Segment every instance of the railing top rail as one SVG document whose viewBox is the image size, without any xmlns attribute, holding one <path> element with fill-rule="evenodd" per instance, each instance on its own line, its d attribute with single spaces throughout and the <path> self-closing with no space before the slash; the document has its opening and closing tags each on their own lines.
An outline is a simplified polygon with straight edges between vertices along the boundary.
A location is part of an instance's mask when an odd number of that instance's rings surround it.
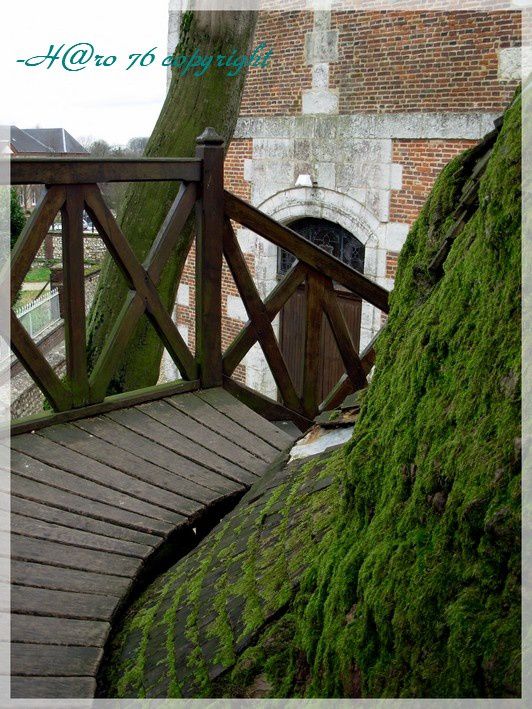
<svg viewBox="0 0 532 709">
<path fill-rule="evenodd" d="M 197 158 L 184 159 L 178 158 L 121 158 L 67 157 L 11 157 L 11 184 L 79 184 L 101 182 L 170 181 L 200 182 L 201 178 L 201 160 Z"/>
</svg>

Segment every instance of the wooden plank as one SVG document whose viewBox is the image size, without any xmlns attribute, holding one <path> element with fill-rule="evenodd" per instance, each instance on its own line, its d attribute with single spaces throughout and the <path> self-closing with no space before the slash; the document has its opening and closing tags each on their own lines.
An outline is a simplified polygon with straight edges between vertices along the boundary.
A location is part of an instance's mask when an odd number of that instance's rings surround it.
<svg viewBox="0 0 532 709">
<path fill-rule="evenodd" d="M 111 625 L 107 622 L 101 621 L 92 621 L 29 615 L 11 614 L 11 641 L 17 643 L 35 643 L 43 645 L 78 645 L 88 647 L 104 647 Z"/>
<path fill-rule="evenodd" d="M 106 484 L 109 470 L 106 466 L 95 465 L 96 471 L 92 468 L 79 466 L 78 459 L 84 457 L 78 456 L 73 463 L 72 458 L 66 457 L 62 464 L 58 463 L 57 467 L 47 463 L 25 455 L 15 448 L 12 453 L 11 464 L 13 473 L 40 482 L 44 482 L 52 487 L 62 489 L 79 495 L 97 502 L 102 502 L 149 517 L 174 524 L 186 521 L 186 516 L 171 512 L 145 501 L 144 499 L 113 488 Z M 81 468 L 83 476 L 78 475 L 74 472 L 64 470 L 60 465 L 71 468 L 75 471 Z M 55 448 L 54 444 L 50 443 L 46 448 Z M 48 457 L 53 462 L 54 452 Z M 96 477 L 101 482 L 95 482 Z M 134 480 L 130 479 L 133 485 Z"/>
<path fill-rule="evenodd" d="M 222 389 L 212 389 L 198 392 L 194 395 L 210 405 L 226 416 L 271 445 L 279 451 L 283 451 L 292 444 L 292 438 L 287 434 L 271 423 L 266 420 L 251 409 L 242 404 L 228 393 Z"/>
<path fill-rule="evenodd" d="M 26 517 L 92 533 L 112 539 L 123 540 L 153 547 L 157 546 L 161 540 L 160 536 L 150 534 L 127 527 L 80 514 L 75 514 L 55 506 L 44 504 L 12 495 L 11 502 L 11 512 Z"/>
<path fill-rule="evenodd" d="M 346 397 L 354 391 L 353 384 L 347 374 L 343 374 L 326 398 L 320 405 L 320 411 L 328 411 L 338 407 Z M 360 358 L 365 375 L 368 375 L 375 363 L 375 351 L 374 346 L 377 339 L 383 331 L 385 326 L 378 332 L 364 349 L 360 356 Z"/>
<path fill-rule="evenodd" d="M 186 394 L 165 399 L 165 401 L 191 418 L 237 444 L 244 449 L 256 455 L 265 462 L 269 463 L 278 454 L 278 449 L 268 443 L 248 430 L 244 428 L 208 404 L 192 394 Z"/>
<path fill-rule="evenodd" d="M 27 221 L 13 248 L 10 265 L 8 260 L 3 270 L 0 280 L 4 292 L 6 292 L 9 283 L 11 296 L 11 302 L 14 303 L 23 281 L 39 249 L 66 197 L 66 192 L 64 187 L 50 187 L 46 192 L 42 200 L 33 211 Z"/>
<path fill-rule="evenodd" d="M 19 497 L 24 501 L 42 502 L 50 508 L 55 507 L 61 515 L 66 511 L 81 515 L 87 520 L 104 521 L 109 521 L 117 525 L 122 529 L 140 530 L 151 535 L 163 536 L 173 528 L 173 524 L 129 510 L 124 505 L 124 497 L 114 495 L 114 504 L 108 504 L 78 494 L 77 491 L 71 492 L 59 487 L 39 482 L 33 478 L 22 477 L 12 473 L 11 480 L 11 493 L 14 498 Z M 57 485 L 57 470 L 48 470 L 48 480 L 52 480 Z M 72 477 L 74 490 L 78 481 L 72 475 Z"/>
<path fill-rule="evenodd" d="M 86 208 L 96 226 L 101 237 L 132 290 L 134 290 L 143 297 L 147 315 L 176 365 L 185 377 L 190 380 L 194 380 L 197 375 L 197 365 L 194 359 L 171 317 L 163 306 L 156 288 L 149 274 L 141 265 L 97 188 L 88 186 L 85 192 L 85 200 Z"/>
<path fill-rule="evenodd" d="M 95 647 L 65 646 L 43 645 L 11 642 L 11 675 L 40 676 L 95 676 L 103 654 L 103 649 Z"/>
<path fill-rule="evenodd" d="M 63 312 L 67 374 L 72 397 L 72 404 L 74 407 L 86 405 L 89 399 L 89 387 L 87 369 L 84 270 L 84 254 L 83 215 L 84 203 L 83 188 L 70 186 L 66 189 L 66 200 L 61 210 L 62 220 L 62 245 L 64 289 L 63 298 Z"/>
<path fill-rule="evenodd" d="M 343 315 L 339 307 L 332 282 L 325 283 L 321 293 L 323 307 L 328 320 L 345 368 L 347 373 L 353 384 L 355 391 L 367 387 L 366 375 L 361 361 L 355 349 Z"/>
<path fill-rule="evenodd" d="M 224 254 L 245 307 L 272 374 L 279 389 L 282 398 L 286 406 L 299 413 L 303 413 L 301 403 L 293 384 L 267 312 L 249 272 L 246 262 L 235 235 L 230 222 L 226 219 L 224 231 Z"/>
<path fill-rule="evenodd" d="M 42 607 L 36 602 L 32 605 L 28 602 L 25 607 L 20 599 L 35 598 L 26 594 L 20 595 L 22 587 L 67 592 L 74 594 L 82 593 L 86 597 L 94 594 L 110 598 L 114 597 L 113 604 L 117 603 L 127 592 L 131 584 L 131 580 L 125 577 L 110 575 L 103 575 L 83 570 L 65 568 L 39 563 L 11 559 L 11 581 L 17 593 L 11 596 L 16 602 L 12 607 L 13 611 L 24 613 L 47 615 L 57 613 L 57 608 L 62 608 L 60 603 L 53 606 Z M 42 595 L 38 595 L 37 599 L 42 599 Z M 58 597 L 52 593 L 53 599 Z"/>
<path fill-rule="evenodd" d="M 199 181 L 201 177 L 201 162 L 196 159 L 162 158 L 71 158 L 49 157 L 43 158 L 11 157 L 11 184 L 79 184 L 113 182 Z"/>
<path fill-rule="evenodd" d="M 265 466 L 263 461 L 254 455 L 183 413 L 177 410 L 168 403 L 163 400 L 138 407 L 141 411 L 191 440 L 199 443 L 204 447 L 229 461 L 250 472 L 259 475 L 264 471 Z"/>
<path fill-rule="evenodd" d="M 234 490 L 234 486 L 225 479 L 215 475 L 210 471 L 187 459 L 175 453 L 171 453 L 165 448 L 111 419 L 107 417 L 101 417 L 82 420 L 77 425 L 84 430 L 134 454 L 140 458 L 144 459 L 173 474 L 167 476 L 167 483 L 172 490 L 204 504 L 210 504 L 221 495 Z"/>
<path fill-rule="evenodd" d="M 29 537 L 62 543 L 77 547 L 104 551 L 144 559 L 153 551 L 153 547 L 139 544 L 135 542 L 120 540 L 65 526 L 51 523 L 12 513 L 10 517 L 11 527 L 11 532 Z"/>
<path fill-rule="evenodd" d="M 306 268 L 297 261 L 264 301 L 264 306 L 271 323 L 282 308 L 306 277 Z M 223 371 L 226 376 L 230 377 L 238 365 L 257 340 L 257 335 L 252 323 L 248 322 L 232 342 L 223 355 Z"/>
<path fill-rule="evenodd" d="M 32 538 L 11 533 L 11 558 L 23 561 L 33 561 L 59 567 L 91 571 L 98 574 L 122 576 L 128 578 L 134 577 L 140 566 L 140 561 L 134 558 L 106 552 L 83 548 L 73 545 L 51 542 L 45 540 Z"/>
<path fill-rule="evenodd" d="M 197 199 L 198 188 L 194 182 L 187 185 L 182 184 L 174 201 L 155 239 L 143 264 L 153 282 L 158 283 L 165 265 L 170 257 Z"/>
<path fill-rule="evenodd" d="M 96 680 L 91 677 L 22 677 L 18 676 L 11 679 L 11 697 L 15 699 L 47 698 L 56 699 L 73 699 L 92 698 L 96 691 Z"/>
<path fill-rule="evenodd" d="M 239 489 L 239 485 L 246 484 L 251 484 L 256 480 L 256 476 L 223 458 L 199 444 L 186 438 L 178 433 L 148 416 L 139 410 L 135 408 L 109 414 L 114 420 L 176 453 L 180 454 L 226 478 L 236 483 L 233 490 Z"/>
<path fill-rule="evenodd" d="M 274 220 L 229 192 L 224 191 L 225 212 L 229 217 L 280 247 L 285 249 L 294 255 L 297 259 L 337 282 L 384 312 L 388 313 L 388 291 L 362 274 L 356 271 L 319 247 L 302 237 L 294 231 Z"/>
<path fill-rule="evenodd" d="M 203 174 L 200 191 L 200 197 L 196 207 L 196 299 L 195 303 L 196 323 L 196 357 L 199 364 L 202 387 L 220 386 L 222 382 L 222 346 L 221 341 L 222 291 L 222 253 L 223 231 L 223 171 L 224 149 L 223 139 L 208 128 L 197 140 L 196 157 L 202 160 Z"/>
<path fill-rule="evenodd" d="M 165 397 L 196 390 L 200 387 L 198 379 L 191 381 L 176 381 L 110 396 L 105 398 L 103 402 L 78 409 L 72 409 L 52 414 L 39 414 L 13 422 L 10 429 L 0 427 L 0 436 L 10 431 L 13 436 L 44 428 L 54 424 L 77 420 L 86 417 L 93 416 Z"/>
<path fill-rule="evenodd" d="M 13 585 L 11 591 L 11 612 L 15 613 L 66 618 L 110 621 L 121 598 L 105 594 L 75 592 L 37 588 L 26 586 Z"/>
<path fill-rule="evenodd" d="M 315 274 L 309 272 L 306 284 L 305 297 L 306 302 L 305 329 L 305 339 L 303 365 L 303 377 L 302 396 L 304 409 L 308 418 L 313 418 L 317 412 L 319 403 L 319 395 L 320 383 L 319 378 L 321 329 L 322 325 L 322 307 L 323 281 Z"/>
<path fill-rule="evenodd" d="M 71 407 L 71 394 L 64 386 L 44 356 L 20 322 L 12 310 L 11 312 L 11 346 L 14 353 L 23 364 L 28 373 L 55 410 L 65 410 Z"/>
<path fill-rule="evenodd" d="M 201 510 L 201 504 L 184 496 L 175 493 L 162 486 L 169 474 L 158 467 L 85 432 L 71 424 L 62 424 L 46 429 L 39 433 L 24 437 L 23 450 L 37 459 L 81 476 L 150 503 L 165 519 L 174 520 L 174 510 L 185 517 Z"/>
<path fill-rule="evenodd" d="M 224 388 L 245 405 L 252 409 L 263 417 L 270 421 L 293 421 L 301 431 L 307 430 L 312 423 L 312 420 L 308 419 L 285 407 L 277 402 L 230 378 L 224 376 Z"/>
</svg>

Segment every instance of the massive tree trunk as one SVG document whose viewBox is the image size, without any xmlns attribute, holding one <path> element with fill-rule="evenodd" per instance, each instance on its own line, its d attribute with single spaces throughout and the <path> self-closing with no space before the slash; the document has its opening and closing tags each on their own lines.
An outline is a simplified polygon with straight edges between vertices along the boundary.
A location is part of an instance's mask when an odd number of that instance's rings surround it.
<svg viewBox="0 0 532 709">
<path fill-rule="evenodd" d="M 229 76 L 227 70 L 213 65 L 199 77 L 191 71 L 182 76 L 181 68 L 174 68 L 171 84 L 161 112 L 145 150 L 145 157 L 194 157 L 196 139 L 207 126 L 212 126 L 224 139 L 227 147 L 231 140 L 237 120 L 246 73 L 245 67 L 236 76 Z M 196 48 L 201 56 L 229 55 L 235 49 L 237 55 L 250 54 L 257 16 L 256 12 L 203 11 L 197 12 L 190 11 L 183 15 L 180 40 L 174 55 L 191 56 Z M 120 225 L 135 253 L 141 259 L 145 257 L 178 191 L 179 183 L 136 183 L 129 186 L 118 217 Z M 151 385 L 157 382 L 162 352 L 162 344 L 144 315 L 108 389 L 108 394 Z M 103 266 L 98 288 L 89 317 L 88 328 L 89 366 L 93 366 L 105 343 L 123 305 L 128 289 L 123 277 L 112 260 L 107 256 Z M 168 311 L 172 311 L 183 264 L 183 255 L 188 251 L 194 235 L 193 220 L 189 219 L 172 258 L 166 266 L 158 288 L 162 300 Z"/>
</svg>

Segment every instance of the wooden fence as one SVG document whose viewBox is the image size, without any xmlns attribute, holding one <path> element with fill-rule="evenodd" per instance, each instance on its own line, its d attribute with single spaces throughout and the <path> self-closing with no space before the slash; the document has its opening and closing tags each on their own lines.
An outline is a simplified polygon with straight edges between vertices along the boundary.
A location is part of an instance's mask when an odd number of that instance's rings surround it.
<svg viewBox="0 0 532 709">
<path fill-rule="evenodd" d="M 11 347 L 55 411 L 12 424 L 14 432 L 26 431 L 55 422 L 71 420 L 165 396 L 179 391 L 222 386 L 266 417 L 275 420 L 293 420 L 304 429 L 320 408 L 330 408 L 348 393 L 366 386 L 366 376 L 373 363 L 372 346 L 359 356 L 355 350 L 332 285 L 335 281 L 386 313 L 388 309 L 387 291 L 350 267 L 224 189 L 223 180 L 224 141 L 209 128 L 198 139 L 195 159 L 174 159 L 12 158 L 12 184 L 44 184 L 47 189 L 12 251 L 11 268 L 5 268 L 0 281 L 7 289 L 9 280 L 12 303 L 56 215 L 61 211 L 64 282 L 64 310 L 67 378 L 60 380 L 12 311 L 11 318 Z M 120 315 L 100 355 L 90 372 L 87 365 L 83 243 L 83 211 L 87 211 L 106 247 L 124 275 L 130 289 Z M 97 184 L 112 181 L 180 181 L 179 192 L 146 258 L 141 264 L 105 202 Z M 156 291 L 162 271 L 178 240 L 181 231 L 195 206 L 196 222 L 196 353 L 190 351 Z M 107 389 L 138 322 L 145 312 L 183 377 L 177 382 L 107 397 Z M 298 260 L 264 302 L 259 295 L 234 232 L 233 223 L 240 224 L 293 254 Z M 306 325 L 303 388 L 296 392 L 271 324 L 285 303 L 303 282 L 306 296 Z M 279 401 L 274 401 L 235 381 L 231 375 L 255 342 L 260 344 L 279 391 Z M 337 343 L 346 373 L 324 402 L 318 401 L 318 357 L 323 311 Z M 222 349 L 222 264 L 225 257 L 250 319 L 224 353 Z"/>
</svg>

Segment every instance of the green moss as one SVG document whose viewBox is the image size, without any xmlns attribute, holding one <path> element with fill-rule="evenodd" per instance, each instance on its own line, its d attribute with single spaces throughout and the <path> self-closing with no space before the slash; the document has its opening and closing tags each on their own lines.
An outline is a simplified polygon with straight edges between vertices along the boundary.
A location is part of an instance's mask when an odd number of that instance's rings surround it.
<svg viewBox="0 0 532 709">
<path fill-rule="evenodd" d="M 137 602 L 116 632 L 106 686 L 108 696 L 167 696 L 170 690 L 185 696 L 294 697 L 513 697 L 520 691 L 520 99 L 509 111 L 480 185 L 478 208 L 453 245 L 437 284 L 427 269 L 452 223 L 451 215 L 475 163 L 471 151 L 459 156 L 441 174 L 401 253 L 387 328 L 378 342 L 376 373 L 363 401 L 352 440 L 341 450 L 306 463 L 272 469 L 198 548 L 155 582 Z M 156 647 L 166 642 L 160 661 Z"/>
</svg>

